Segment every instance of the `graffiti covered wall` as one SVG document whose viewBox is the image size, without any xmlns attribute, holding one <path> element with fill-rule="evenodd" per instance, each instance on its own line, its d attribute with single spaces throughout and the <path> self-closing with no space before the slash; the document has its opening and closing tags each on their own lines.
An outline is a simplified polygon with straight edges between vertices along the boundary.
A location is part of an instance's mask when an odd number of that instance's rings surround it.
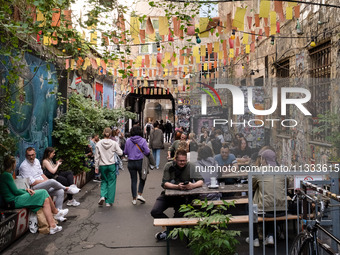
<svg viewBox="0 0 340 255">
<path fill-rule="evenodd" d="M 109 83 L 105 81 L 104 80 L 103 93 L 103 100 L 104 102 L 103 106 L 107 108 L 113 109 L 114 107 L 113 94 L 114 96 L 113 87 L 113 82 Z"/>
<path fill-rule="evenodd" d="M 56 115 L 57 103 L 55 93 L 58 88 L 58 81 L 55 66 L 44 61 L 30 54 L 26 54 L 25 57 L 27 72 L 24 77 L 19 78 L 18 87 L 12 94 L 12 100 L 15 101 L 14 110 L 15 114 L 12 115 L 9 121 L 9 125 L 11 132 L 19 138 L 18 153 L 16 156 L 19 162 L 22 162 L 25 158 L 25 149 L 30 146 L 35 148 L 37 153 L 37 158 L 41 159 L 45 148 L 52 145 L 52 138 L 53 120 Z"/>
</svg>

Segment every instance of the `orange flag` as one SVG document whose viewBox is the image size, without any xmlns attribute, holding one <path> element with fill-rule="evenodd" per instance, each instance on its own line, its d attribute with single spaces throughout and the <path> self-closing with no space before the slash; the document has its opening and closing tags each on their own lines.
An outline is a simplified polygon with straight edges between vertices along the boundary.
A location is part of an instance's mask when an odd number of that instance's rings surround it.
<svg viewBox="0 0 340 255">
<path fill-rule="evenodd" d="M 65 10 L 63 11 L 64 15 L 65 23 L 64 22 L 65 26 L 66 27 L 69 29 L 72 29 L 72 22 L 71 18 L 72 10 Z"/>
<path fill-rule="evenodd" d="M 299 18 L 300 16 L 300 5 L 296 5 L 298 6 L 294 6 L 294 14 L 295 18 Z"/>
<path fill-rule="evenodd" d="M 140 30 L 140 37 L 141 43 L 143 43 L 144 45 L 145 41 L 145 30 Z"/>
<path fill-rule="evenodd" d="M 57 26 L 58 28 L 60 25 L 60 19 L 61 15 L 60 10 L 59 8 L 53 8 L 52 11 L 53 12 L 52 15 L 52 21 L 51 26 L 53 27 Z"/>
<path fill-rule="evenodd" d="M 279 1 L 274 1 L 274 9 L 277 14 L 278 14 L 280 22 L 281 21 L 285 21 L 285 18 L 283 10 L 283 2 Z"/>
<path fill-rule="evenodd" d="M 154 32 L 154 29 L 153 25 L 150 18 L 149 16 L 146 22 L 146 34 L 154 34 L 155 30 Z"/>
<path fill-rule="evenodd" d="M 260 21 L 259 14 L 255 14 L 255 26 L 258 27 L 260 26 Z"/>
<path fill-rule="evenodd" d="M 176 17 L 172 17 L 173 22 L 174 34 L 175 36 L 179 37 L 180 35 L 180 20 Z"/>
</svg>

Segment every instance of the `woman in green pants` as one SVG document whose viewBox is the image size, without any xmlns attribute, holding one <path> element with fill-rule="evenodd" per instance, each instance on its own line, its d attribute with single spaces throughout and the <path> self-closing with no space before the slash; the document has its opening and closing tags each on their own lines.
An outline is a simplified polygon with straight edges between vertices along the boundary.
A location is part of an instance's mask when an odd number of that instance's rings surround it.
<svg viewBox="0 0 340 255">
<path fill-rule="evenodd" d="M 105 201 L 107 206 L 111 206 L 114 202 L 115 198 L 116 186 L 116 171 L 118 171 L 115 166 L 115 153 L 117 153 L 120 157 L 123 153 L 118 143 L 110 139 L 112 132 L 111 128 L 106 127 L 103 132 L 104 139 L 100 140 L 96 145 L 95 160 L 95 172 L 99 173 L 100 170 L 102 180 L 101 185 L 101 197 L 98 203 L 101 207 Z"/>
</svg>

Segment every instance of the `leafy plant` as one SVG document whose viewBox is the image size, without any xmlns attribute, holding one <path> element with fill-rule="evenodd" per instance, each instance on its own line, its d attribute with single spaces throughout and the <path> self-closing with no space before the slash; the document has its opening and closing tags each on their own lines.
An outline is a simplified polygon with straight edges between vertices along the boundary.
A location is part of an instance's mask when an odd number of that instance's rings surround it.
<svg viewBox="0 0 340 255">
<path fill-rule="evenodd" d="M 17 139 L 11 135 L 8 128 L 4 125 L 0 125 L 0 168 L 1 172 L 3 169 L 3 161 L 5 156 L 10 155 L 15 155 L 17 142 Z"/>
<path fill-rule="evenodd" d="M 232 216 L 226 213 L 228 208 L 235 205 L 234 204 L 223 201 L 223 205 L 216 206 L 213 204 L 208 202 L 207 200 L 203 202 L 199 200 L 194 200 L 193 202 L 194 206 L 190 204 L 186 205 L 182 205 L 179 211 L 181 212 L 185 212 L 184 216 L 190 218 L 198 218 L 198 225 L 191 228 L 176 228 L 171 231 L 168 238 L 179 236 L 182 241 L 185 235 L 189 240 L 189 246 L 196 255 L 216 255 L 235 254 L 236 246 L 239 243 L 235 237 L 240 235 L 240 231 L 228 230 L 228 224 Z M 195 207 L 195 205 L 199 205 L 199 207 Z"/>
<path fill-rule="evenodd" d="M 340 158 L 340 118 L 339 114 L 328 112 L 327 113 L 318 115 L 318 121 L 319 125 L 317 127 L 313 128 L 313 133 L 316 135 L 321 135 L 319 136 L 325 135 L 325 139 L 333 145 L 335 150 L 333 154 L 330 159 L 331 160 L 338 161 Z"/>
<path fill-rule="evenodd" d="M 56 147 L 58 154 L 58 156 L 64 160 L 63 164 L 61 165 L 62 169 L 72 170 L 76 174 L 80 172 L 89 170 L 84 164 L 84 159 L 85 149 L 89 142 L 88 139 L 93 133 L 101 134 L 105 127 L 117 126 L 118 122 L 120 118 L 135 118 L 135 114 L 123 109 L 109 109 L 98 106 L 96 102 L 74 93 L 69 99 L 68 112 L 60 117 L 55 118 L 55 127 L 52 135 L 58 140 Z"/>
</svg>

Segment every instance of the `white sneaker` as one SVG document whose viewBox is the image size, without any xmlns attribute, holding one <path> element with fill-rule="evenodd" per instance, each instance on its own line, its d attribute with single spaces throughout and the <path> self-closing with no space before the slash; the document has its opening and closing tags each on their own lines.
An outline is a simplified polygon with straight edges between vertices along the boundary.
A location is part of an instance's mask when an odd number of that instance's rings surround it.
<svg viewBox="0 0 340 255">
<path fill-rule="evenodd" d="M 146 201 L 141 195 L 138 195 L 137 197 L 137 201 L 138 200 L 142 203 L 144 204 Z"/>
<path fill-rule="evenodd" d="M 104 204 L 105 198 L 103 197 L 101 197 L 98 203 L 99 206 L 102 206 Z"/>
<path fill-rule="evenodd" d="M 110 203 L 106 203 L 106 207 L 110 207 L 112 205 Z"/>
<path fill-rule="evenodd" d="M 69 211 L 69 209 L 58 209 L 58 213 L 54 215 L 58 217 L 60 216 L 64 216 L 63 217 L 67 215 Z"/>
<path fill-rule="evenodd" d="M 132 204 L 135 205 L 137 204 L 137 200 L 132 200 Z"/>
<path fill-rule="evenodd" d="M 55 219 L 56 220 L 60 222 L 63 222 L 67 220 L 68 219 L 62 216 L 58 216 L 60 217 L 54 217 Z"/>
<path fill-rule="evenodd" d="M 61 231 L 62 229 L 62 227 L 57 225 L 56 226 L 55 228 L 50 228 L 50 234 L 52 235 L 56 233 Z"/>
<path fill-rule="evenodd" d="M 72 187 L 70 186 L 66 192 L 68 194 L 72 194 L 73 195 L 79 193 L 80 189 L 76 187 Z"/>
<path fill-rule="evenodd" d="M 264 240 L 264 245 L 274 245 L 274 240 L 273 236 L 270 236 L 266 237 L 265 242 Z"/>
<path fill-rule="evenodd" d="M 80 205 L 80 203 L 74 199 L 71 199 L 73 200 L 69 200 L 67 203 L 67 206 L 74 206 L 75 207 Z"/>
<path fill-rule="evenodd" d="M 253 246 L 255 247 L 259 247 L 260 246 L 259 239 L 257 238 L 255 238 L 253 242 Z M 250 240 L 248 236 L 246 239 L 247 244 L 248 243 L 249 243 Z"/>
</svg>

